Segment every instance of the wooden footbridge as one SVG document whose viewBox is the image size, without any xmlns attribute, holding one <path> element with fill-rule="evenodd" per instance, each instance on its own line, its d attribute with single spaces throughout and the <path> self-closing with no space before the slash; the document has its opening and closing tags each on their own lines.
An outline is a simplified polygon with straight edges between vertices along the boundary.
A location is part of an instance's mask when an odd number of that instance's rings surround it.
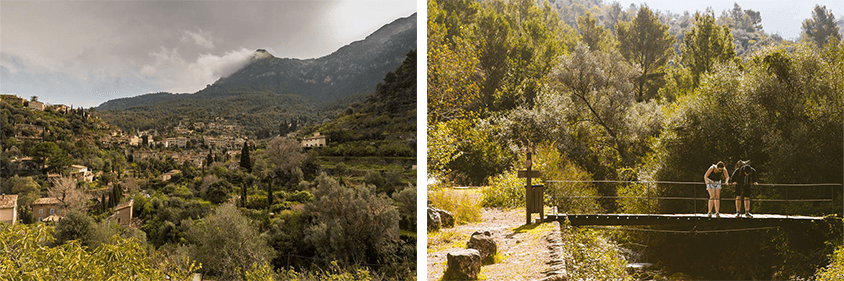
<svg viewBox="0 0 844 281">
<path fill-rule="evenodd" d="M 708 216 L 704 213 L 709 196 L 702 192 L 698 195 L 697 189 L 703 190 L 705 186 L 704 182 L 630 181 L 582 181 L 546 180 L 545 183 L 595 183 L 638 184 L 647 189 L 658 184 L 685 185 L 693 188 L 692 197 L 661 197 L 651 196 L 649 191 L 646 196 L 635 197 L 627 196 L 570 196 L 556 199 L 620 199 L 645 200 L 649 206 L 660 200 L 682 200 L 693 201 L 687 205 L 689 213 L 673 214 L 558 214 L 554 213 L 545 216 L 544 185 L 531 185 L 531 178 L 541 178 L 541 173 L 531 170 L 530 153 L 527 153 L 527 169 L 519 172 L 519 177 L 526 178 L 526 223 L 531 224 L 531 213 L 539 213 L 539 221 L 557 220 L 562 223 L 566 221 L 573 226 L 675 226 L 683 228 L 709 227 L 720 228 L 763 228 L 801 226 L 823 220 L 822 216 L 791 215 L 790 205 L 795 204 L 811 205 L 823 204 L 830 207 L 829 214 L 834 214 L 843 211 L 840 205 L 834 207 L 833 202 L 836 197 L 836 190 L 841 190 L 843 184 L 837 183 L 807 184 L 758 184 L 757 188 L 763 187 L 784 189 L 779 193 L 782 198 L 751 199 L 752 205 L 751 211 L 757 208 L 760 203 L 770 203 L 779 204 L 777 208 L 764 208 L 764 212 L 771 212 L 775 209 L 782 214 L 773 214 L 753 213 L 751 218 L 733 213 Z M 828 192 L 815 192 L 814 194 L 828 194 L 817 198 L 794 197 L 795 193 L 802 194 L 804 190 L 792 191 L 788 190 L 810 187 L 828 188 Z M 720 198 L 722 211 L 733 209 L 723 203 L 735 203 L 735 198 Z M 702 210 L 698 206 L 698 201 L 703 201 Z M 790 191 L 793 197 L 788 197 Z M 839 196 L 844 195 L 841 191 Z"/>
<path fill-rule="evenodd" d="M 824 217 L 800 216 L 791 216 L 771 214 L 753 214 L 752 218 L 730 214 L 721 214 L 720 219 L 715 216 L 709 217 L 705 214 L 549 214 L 543 220 L 556 220 L 561 222 L 568 221 L 571 226 L 642 226 L 665 225 L 684 227 L 762 227 L 795 226 L 822 220 Z"/>
</svg>

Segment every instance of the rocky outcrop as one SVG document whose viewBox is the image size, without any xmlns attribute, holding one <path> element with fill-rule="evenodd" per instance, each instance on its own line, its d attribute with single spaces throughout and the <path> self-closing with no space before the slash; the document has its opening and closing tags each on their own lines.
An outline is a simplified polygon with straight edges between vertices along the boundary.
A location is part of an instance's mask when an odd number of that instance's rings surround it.
<svg viewBox="0 0 844 281">
<path fill-rule="evenodd" d="M 480 253 L 474 249 L 465 249 L 452 252 L 447 254 L 447 267 L 443 280 L 477 280 L 481 265 L 481 260 Z"/>
<path fill-rule="evenodd" d="M 488 231 L 480 232 L 479 231 L 473 233 L 467 243 L 467 248 L 472 249 L 478 250 L 480 254 L 481 260 L 486 260 L 488 257 L 493 256 L 497 253 L 497 245 L 493 238 L 492 234 Z"/>
</svg>

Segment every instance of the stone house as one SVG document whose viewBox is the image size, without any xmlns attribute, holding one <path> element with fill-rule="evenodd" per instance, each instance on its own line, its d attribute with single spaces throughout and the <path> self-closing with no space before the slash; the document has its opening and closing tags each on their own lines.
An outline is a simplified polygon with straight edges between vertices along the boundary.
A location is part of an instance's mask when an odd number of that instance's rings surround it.
<svg viewBox="0 0 844 281">
<path fill-rule="evenodd" d="M 158 179 L 162 181 L 168 181 L 174 175 L 179 174 L 182 172 L 179 170 L 175 169 L 170 171 L 169 171 L 161 175 L 160 175 Z"/>
<path fill-rule="evenodd" d="M 33 100 L 29 102 L 29 108 L 33 110 L 44 111 L 46 107 L 45 103 L 35 100 Z"/>
<path fill-rule="evenodd" d="M 168 148 L 171 147 L 185 148 L 187 145 L 187 138 L 183 137 L 178 137 L 174 138 L 168 138 L 164 140 L 164 147 Z"/>
<path fill-rule="evenodd" d="M 319 132 L 315 132 L 313 136 L 311 137 L 307 137 L 302 141 L 301 145 L 306 148 L 319 147 L 323 147 L 327 144 L 327 140 L 325 135 L 321 135 Z"/>
<path fill-rule="evenodd" d="M 7 195 L 3 194 L 5 195 L 0 195 L 0 222 L 5 223 L 11 223 L 13 226 L 16 222 L 17 218 L 17 203 L 18 195 Z"/>
<path fill-rule="evenodd" d="M 36 200 L 32 203 L 32 217 L 37 221 L 43 221 L 48 220 L 49 217 L 60 217 L 64 213 L 60 214 L 60 202 L 57 198 L 51 197 L 46 197 L 44 198 L 40 198 Z"/>
<path fill-rule="evenodd" d="M 107 219 L 110 222 L 115 222 L 120 225 L 124 227 L 130 227 L 133 219 L 133 199 L 128 201 L 120 204 L 115 207 L 114 208 L 115 213 Z"/>
<path fill-rule="evenodd" d="M 93 175 L 90 170 L 86 166 L 78 165 L 71 165 L 71 176 L 75 178 L 78 181 L 84 181 L 89 182 L 93 181 Z"/>
</svg>

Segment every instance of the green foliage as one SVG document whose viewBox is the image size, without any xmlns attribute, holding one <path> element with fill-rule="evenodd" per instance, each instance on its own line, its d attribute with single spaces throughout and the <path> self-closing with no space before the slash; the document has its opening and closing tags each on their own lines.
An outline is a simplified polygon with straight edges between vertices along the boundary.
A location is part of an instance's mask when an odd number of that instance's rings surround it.
<svg viewBox="0 0 844 281">
<path fill-rule="evenodd" d="M 613 39 L 611 33 L 602 26 L 598 24 L 596 19 L 588 10 L 585 14 L 577 18 L 577 26 L 581 33 L 582 42 L 586 44 L 591 51 L 606 51 L 612 47 L 612 41 Z"/>
<path fill-rule="evenodd" d="M 715 22 L 714 14 L 710 8 L 704 13 L 696 12 L 694 18 L 694 26 L 687 31 L 681 45 L 682 57 L 682 61 L 690 70 L 695 87 L 699 85 L 701 76 L 713 70 L 717 63 L 725 63 L 731 61 L 737 62 L 738 58 L 736 57 L 735 48 L 732 35 L 728 26 L 718 26 Z"/>
<path fill-rule="evenodd" d="M 399 213 L 392 205 L 392 201 L 383 194 L 377 194 L 372 186 L 349 187 L 341 185 L 335 180 L 323 174 L 316 179 L 317 185 L 313 192 L 314 200 L 306 205 L 306 212 L 314 217 L 313 224 L 307 227 L 305 231 L 305 242 L 314 245 L 317 255 L 325 260 L 335 260 L 345 265 L 364 263 L 374 264 L 387 262 L 392 258 L 398 242 L 399 226 L 398 228 Z"/>
<path fill-rule="evenodd" d="M 194 244 L 191 257 L 204 265 L 208 274 L 227 280 L 244 280 L 247 269 L 252 268 L 252 264 L 261 264 L 269 262 L 275 251 L 268 246 L 266 238 L 260 236 L 258 229 L 235 207 L 227 204 L 219 207 L 210 215 L 189 226 L 186 235 L 189 241 Z"/>
<path fill-rule="evenodd" d="M 413 231 L 415 232 L 416 228 L 416 204 L 417 200 L 416 193 L 417 190 L 415 186 L 408 186 L 393 194 L 392 198 L 397 206 L 401 217 L 399 224 L 401 229 Z"/>
<path fill-rule="evenodd" d="M 558 207 L 558 212 L 571 213 L 596 213 L 600 212 L 601 206 L 597 199 L 587 198 L 563 198 L 566 197 L 595 197 L 600 195 L 596 187 L 588 183 L 565 183 L 547 182 L 545 185 L 545 198 L 546 205 Z M 571 161 L 565 158 L 560 151 L 549 145 L 543 145 L 538 148 L 532 160 L 534 169 L 542 171 L 543 175 L 543 179 L 557 180 L 588 181 L 592 179 L 589 173 Z"/>
<path fill-rule="evenodd" d="M 57 244 L 62 244 L 72 240 L 78 240 L 83 242 L 87 239 L 89 232 L 94 224 L 93 219 L 86 214 L 76 209 L 72 209 L 67 212 L 64 218 L 57 223 L 55 235 Z"/>
<path fill-rule="evenodd" d="M 760 172 L 760 182 L 840 182 L 841 158 L 828 156 L 842 154 L 841 140 L 842 100 L 841 84 L 835 78 L 841 67 L 826 60 L 809 47 L 801 46 L 788 53 L 784 48 L 769 48 L 752 57 L 742 71 L 732 64 L 716 66 L 712 74 L 704 77 L 700 88 L 693 94 L 681 98 L 667 110 L 662 133 L 653 142 L 653 153 L 646 160 L 646 173 L 658 180 L 698 180 L 708 166 L 718 161 L 733 163 L 740 159 L 751 159 Z M 691 189 L 667 186 L 660 194 L 691 195 Z M 823 197 L 823 191 L 806 189 L 803 195 Z M 830 206 L 815 204 L 818 210 L 804 209 L 813 213 Z M 764 196 L 776 197 L 783 195 L 769 194 Z M 828 132 L 820 136 L 814 132 Z"/>
<path fill-rule="evenodd" d="M 345 112 L 332 121 L 315 130 L 330 137 L 327 147 L 319 148 L 319 154 L 329 156 L 368 156 L 411 157 L 416 155 L 415 147 L 416 117 L 416 51 L 411 51 L 407 55 L 402 65 L 394 71 L 387 73 L 383 82 L 378 84 L 375 93 L 368 96 L 362 101 L 351 104 Z"/>
<path fill-rule="evenodd" d="M 818 269 L 818 270 L 815 276 L 815 280 L 822 281 L 826 281 L 839 280 L 844 279 L 844 247 L 838 246 L 835 251 L 831 258 L 830 264 L 826 267 Z"/>
<path fill-rule="evenodd" d="M 655 96 L 658 90 L 664 83 L 665 68 L 669 59 L 673 54 L 674 37 L 668 32 L 669 26 L 660 22 L 657 13 L 653 12 L 646 6 L 641 6 L 636 17 L 631 22 L 620 22 L 617 27 L 619 50 L 626 60 L 632 64 L 637 65 L 641 68 L 641 74 L 635 81 L 635 88 L 637 95 L 637 101 L 647 100 Z"/>
<path fill-rule="evenodd" d="M 525 204 L 525 180 L 517 177 L 516 171 L 509 171 L 493 177 L 490 181 L 490 186 L 482 190 L 484 207 L 503 207 L 508 208 L 523 207 Z"/>
<path fill-rule="evenodd" d="M 563 243 L 568 253 L 571 253 L 571 262 L 566 261 L 569 278 L 577 280 L 593 279 L 608 280 L 633 280 L 633 277 L 627 275 L 626 270 L 627 261 L 622 257 L 620 249 L 611 241 L 599 231 L 593 230 L 586 228 L 575 228 L 564 226 L 562 227 Z"/>
<path fill-rule="evenodd" d="M 464 191 L 444 188 L 437 190 L 429 190 L 428 195 L 428 200 L 432 201 L 432 206 L 445 210 L 453 214 L 456 224 L 463 224 L 480 221 L 482 212 L 482 196 L 478 195 L 476 191 Z"/>
<path fill-rule="evenodd" d="M 802 28 L 804 38 L 811 40 L 813 42 L 818 46 L 823 46 L 832 39 L 841 40 L 841 35 L 839 31 L 839 27 L 836 24 L 834 15 L 831 10 L 827 10 L 826 6 L 815 5 L 814 10 L 812 12 L 812 18 L 803 21 Z"/>
<path fill-rule="evenodd" d="M 158 280 L 168 277 L 172 280 L 189 280 L 194 271 L 200 270 L 201 265 L 185 260 L 175 262 L 169 261 L 162 262 L 158 257 L 159 253 L 150 253 L 136 239 L 126 239 L 115 236 L 110 243 L 87 249 L 76 240 L 54 247 L 44 246 L 53 239 L 49 228 L 42 224 L 31 225 L 18 224 L 0 226 L 0 241 L 4 241 L 0 246 L 0 275 L 11 280 Z"/>
</svg>

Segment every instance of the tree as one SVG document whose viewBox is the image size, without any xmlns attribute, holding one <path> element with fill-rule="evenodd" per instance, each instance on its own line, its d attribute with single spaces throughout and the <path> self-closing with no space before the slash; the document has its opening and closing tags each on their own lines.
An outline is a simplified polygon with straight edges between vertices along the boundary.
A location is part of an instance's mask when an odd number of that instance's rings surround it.
<svg viewBox="0 0 844 281">
<path fill-rule="evenodd" d="M 208 274 L 215 276 L 223 280 L 244 280 L 246 272 L 254 264 L 268 263 L 275 252 L 267 243 L 267 239 L 263 237 L 249 219 L 230 203 L 220 206 L 210 215 L 189 226 L 186 235 L 193 245 L 191 256 L 204 265 Z"/>
<path fill-rule="evenodd" d="M 249 151 L 248 142 L 244 142 L 241 153 L 240 160 L 240 167 L 244 168 L 249 173 L 251 173 L 252 169 L 252 163 L 250 159 Z"/>
<path fill-rule="evenodd" d="M 293 185 L 298 183 L 298 179 L 302 178 L 293 176 L 301 173 L 300 167 L 307 155 L 303 153 L 300 143 L 295 140 L 284 137 L 276 137 L 267 144 L 267 148 L 264 151 L 264 157 L 272 166 L 262 172 L 265 179 L 268 179 L 267 189 L 268 195 L 268 207 L 272 206 L 273 196 L 273 184 L 279 183 L 282 179 L 287 178 L 288 180 L 287 184 Z"/>
<path fill-rule="evenodd" d="M 724 63 L 730 61 L 737 61 L 736 54 L 732 36 L 728 25 L 718 26 L 715 22 L 714 14 L 710 8 L 704 15 L 699 12 L 695 13 L 694 20 L 694 26 L 690 28 L 686 31 L 684 39 L 681 45 L 682 61 L 691 71 L 694 87 L 698 87 L 700 76 L 712 70 L 716 63 Z"/>
<path fill-rule="evenodd" d="M 665 68 L 668 60 L 673 54 L 674 37 L 668 31 L 669 27 L 659 21 L 658 15 L 646 6 L 641 6 L 636 17 L 630 22 L 620 22 L 617 27 L 619 50 L 626 60 L 632 64 L 640 66 L 641 74 L 635 81 L 635 89 L 637 93 L 637 100 L 642 101 L 652 98 L 664 83 Z"/>
<path fill-rule="evenodd" d="M 564 95 L 569 95 L 576 105 L 578 120 L 598 125 L 607 136 L 617 152 L 624 157 L 625 149 L 621 134 L 624 126 L 623 121 L 626 110 L 634 101 L 633 85 L 630 81 L 639 74 L 631 65 L 626 63 L 619 53 L 614 51 L 607 52 L 591 51 L 585 44 L 581 43 L 576 48 L 572 54 L 565 57 L 553 75 L 558 90 Z"/>
<path fill-rule="evenodd" d="M 838 26 L 836 25 L 835 18 L 831 10 L 827 10 L 826 6 L 816 5 L 812 13 L 812 18 L 805 20 L 802 24 L 803 37 L 812 41 L 819 46 L 823 46 L 832 38 L 839 40 L 841 39 Z"/>
<path fill-rule="evenodd" d="M 607 50 L 610 46 L 611 34 L 602 26 L 597 23 L 597 19 L 589 11 L 587 13 L 577 18 L 577 26 L 581 33 L 582 41 L 592 50 L 598 51 L 599 50 Z"/>
<path fill-rule="evenodd" d="M 373 186 L 350 187 L 341 185 L 333 179 L 323 174 L 316 179 L 317 185 L 314 195 L 314 200 L 306 205 L 306 212 L 314 217 L 313 224 L 306 229 L 305 241 L 314 246 L 318 255 L 327 260 L 335 260 L 343 264 L 358 264 L 362 263 L 377 264 L 384 264 L 395 251 L 398 238 L 398 231 L 399 213 L 393 205 L 392 201 L 383 194 L 377 194 Z"/>
<path fill-rule="evenodd" d="M 52 179 L 52 185 L 47 190 L 47 195 L 58 199 L 61 203 L 61 207 L 67 211 L 68 209 L 84 210 L 86 209 L 87 197 L 85 192 L 77 187 L 76 181 L 72 178 L 67 176 Z"/>
<path fill-rule="evenodd" d="M 94 223 L 93 219 L 83 212 L 76 209 L 72 209 L 66 213 L 64 218 L 57 223 L 56 228 L 56 238 L 58 244 L 63 244 L 68 241 L 73 240 L 78 240 L 83 243 L 88 239 L 88 234 Z"/>
<path fill-rule="evenodd" d="M 5 191 L 11 191 L 11 194 L 17 194 L 18 196 L 17 202 L 19 215 L 24 222 L 31 222 L 31 204 L 40 197 L 40 185 L 31 177 L 20 177 L 15 174 L 12 178 L 7 178 L 2 189 Z"/>
</svg>

